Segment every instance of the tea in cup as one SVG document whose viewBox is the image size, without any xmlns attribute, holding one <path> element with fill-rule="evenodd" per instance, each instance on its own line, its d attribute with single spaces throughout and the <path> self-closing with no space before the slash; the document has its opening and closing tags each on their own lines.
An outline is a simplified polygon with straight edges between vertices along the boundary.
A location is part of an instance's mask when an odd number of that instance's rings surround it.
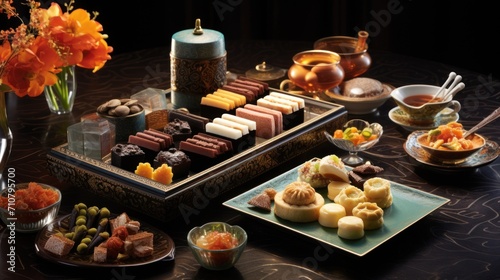
<svg viewBox="0 0 500 280">
<path fill-rule="evenodd" d="M 288 87 L 292 87 L 297 86 L 309 93 L 314 93 L 328 90 L 337 86 L 344 80 L 344 71 L 339 64 L 341 59 L 340 55 L 334 52 L 323 50 L 309 50 L 294 55 L 293 60 L 294 64 L 289 68 L 288 73 L 289 80 L 283 81 L 280 87 L 283 91 Z"/>
<path fill-rule="evenodd" d="M 451 95 L 447 96 L 444 101 L 441 94 L 439 98 L 434 98 L 435 94 L 441 87 L 438 86 L 418 84 L 416 85 L 409 85 L 400 87 L 395 89 L 391 92 L 391 96 L 400 109 L 408 115 L 408 122 L 414 125 L 429 125 L 434 123 L 437 116 L 440 115 L 448 115 L 457 113 L 461 110 L 461 105 L 458 101 L 453 100 Z M 442 112 L 445 108 L 449 108 L 452 110 L 448 112 Z"/>
</svg>

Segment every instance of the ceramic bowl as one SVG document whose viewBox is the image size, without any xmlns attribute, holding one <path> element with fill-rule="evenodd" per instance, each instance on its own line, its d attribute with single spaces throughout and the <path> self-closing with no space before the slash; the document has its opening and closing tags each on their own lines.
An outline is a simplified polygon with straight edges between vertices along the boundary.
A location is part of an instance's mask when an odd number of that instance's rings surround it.
<svg viewBox="0 0 500 280">
<path fill-rule="evenodd" d="M 486 143 L 485 137 L 475 133 L 467 137 L 467 139 L 472 140 L 474 144 L 474 148 L 465 150 L 452 150 L 440 148 L 433 148 L 428 145 L 427 136 L 428 136 L 427 132 L 419 136 L 417 139 L 418 144 L 429 154 L 431 160 L 432 160 L 446 164 L 458 164 L 463 162 L 476 153 L 484 147 Z"/>
<path fill-rule="evenodd" d="M 240 226 L 232 226 L 223 222 L 211 222 L 199 227 L 195 227 L 188 232 L 187 239 L 188 244 L 195 258 L 202 267 L 211 270 L 224 270 L 233 267 L 240 257 L 246 247 L 247 239 L 247 234 Z M 208 234 L 213 231 L 217 231 L 220 233 L 228 232 L 237 239 L 237 246 L 230 249 L 206 249 L 196 245 L 199 238 Z"/>
<path fill-rule="evenodd" d="M 374 95 L 358 96 L 344 92 L 345 88 L 343 83 L 338 87 L 331 90 L 325 93 L 324 99 L 344 106 L 349 114 L 358 115 L 369 114 L 374 112 L 388 100 L 391 98 L 391 93 L 394 87 L 386 84 L 380 83 L 379 81 L 369 78 L 362 78 L 358 77 L 350 81 L 352 82 L 358 80 L 369 81 L 379 85 L 382 90 L 379 94 Z"/>
<path fill-rule="evenodd" d="M 58 214 L 62 197 L 61 192 L 56 188 L 46 184 L 36 183 L 45 189 L 49 189 L 57 193 L 58 199 L 55 203 L 40 209 L 33 210 L 29 209 L 24 210 L 18 208 L 21 206 L 10 205 L 6 208 L 0 207 L 0 216 L 3 222 L 7 225 L 14 224 L 15 226 L 15 230 L 19 232 L 34 232 L 39 230 L 54 220 Z M 8 203 L 14 203 L 20 196 L 11 196 L 18 190 L 27 189 L 29 184 L 27 183 L 19 183 L 21 184 L 16 184 L 14 188 L 7 188 L 2 191 L 1 194 L 2 199 L 7 198 Z"/>
</svg>

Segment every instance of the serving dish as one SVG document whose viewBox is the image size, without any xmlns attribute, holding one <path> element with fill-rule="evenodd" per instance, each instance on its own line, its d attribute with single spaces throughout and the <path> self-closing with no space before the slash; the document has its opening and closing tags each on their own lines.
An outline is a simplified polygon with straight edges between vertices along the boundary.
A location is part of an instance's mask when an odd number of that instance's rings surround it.
<svg viewBox="0 0 500 280">
<path fill-rule="evenodd" d="M 8 198 L 9 203 L 14 197 L 19 203 L 22 197 L 16 196 L 18 190 L 30 188 L 31 184 L 37 185 L 46 190 L 50 190 L 58 196 L 57 200 L 52 204 L 42 208 L 33 210 L 34 209 L 20 209 L 15 206 L 9 206 L 6 208 L 0 207 L 0 219 L 7 225 L 13 223 L 15 224 L 15 230 L 18 232 L 36 232 L 55 219 L 58 215 L 62 199 L 62 195 L 59 189 L 49 185 L 41 183 L 32 182 L 30 183 L 20 183 L 15 185 L 16 192 L 13 197 L 12 194 L 9 188 L 4 189 L 0 192 L 0 196 L 4 199 Z M 25 196 L 33 197 L 33 192 L 23 194 Z M 29 199 L 33 202 L 35 200 Z M 38 191 L 37 194 L 41 195 Z"/>
<path fill-rule="evenodd" d="M 298 156 L 309 152 L 326 141 L 322 131 L 332 131 L 336 128 L 342 126 L 347 120 L 347 112 L 343 106 L 310 98 L 305 97 L 304 122 L 270 139 L 256 139 L 256 145 L 218 164 L 182 179 L 176 180 L 167 185 L 148 179 L 111 165 L 104 160 L 93 159 L 72 151 L 68 149 L 67 144 L 63 144 L 50 150 L 47 156 L 47 165 L 49 172 L 61 181 L 65 181 L 96 195 L 111 199 L 127 208 L 137 211 L 161 221 L 168 221 L 180 216 L 191 215 L 193 210 L 200 211 L 203 206 L 198 203 L 200 197 L 209 200 L 241 185 L 277 166 L 285 163 Z M 270 90 L 285 93 L 285 92 L 271 88 Z M 166 91 L 168 98 L 171 91 Z"/>
<path fill-rule="evenodd" d="M 440 162 L 437 162 L 431 159 L 429 154 L 423 150 L 417 138 L 427 132 L 425 131 L 419 130 L 411 133 L 403 145 L 403 147 L 407 154 L 423 166 L 442 171 L 462 171 L 477 168 L 488 164 L 495 160 L 500 154 L 499 145 L 495 142 L 487 139 L 483 148 L 463 162 L 456 164 L 448 164 Z"/>
<path fill-rule="evenodd" d="M 416 222 L 425 217 L 449 201 L 449 199 L 428 193 L 391 181 L 391 190 L 393 197 L 393 204 L 388 208 L 384 209 L 384 224 L 381 229 L 365 231 L 365 237 L 359 240 L 345 240 L 340 238 L 337 234 L 337 229 L 323 227 L 318 222 L 302 223 L 296 223 L 277 218 L 272 211 L 270 212 L 257 211 L 247 203 L 251 198 L 260 193 L 267 188 L 273 188 L 277 191 L 281 191 L 289 184 L 297 180 L 297 170 L 300 166 L 290 170 L 271 180 L 266 182 L 223 203 L 225 206 L 284 228 L 320 241 L 358 256 L 363 256 L 376 248 Z M 326 203 L 333 202 L 327 196 L 327 188 L 317 189 L 317 192 L 324 197 Z"/>
<path fill-rule="evenodd" d="M 391 98 L 391 92 L 394 88 L 394 86 L 384 83 L 382 83 L 382 91 L 379 95 L 371 97 L 351 97 L 343 95 L 340 86 L 332 88 L 322 92 L 321 91 L 314 93 L 308 93 L 301 88 L 292 84 L 287 87 L 285 82 L 281 84 L 283 90 L 290 93 L 302 96 L 308 96 L 312 98 L 341 105 L 345 107 L 349 114 L 358 115 L 370 114 L 374 112 L 388 100 Z"/>
<path fill-rule="evenodd" d="M 73 266 L 86 267 L 121 267 L 138 266 L 147 264 L 162 260 L 173 260 L 175 252 L 175 245 L 171 237 L 164 232 L 142 221 L 141 222 L 141 231 L 147 231 L 154 234 L 153 244 L 154 248 L 153 255 L 148 257 L 127 259 L 114 262 L 102 263 L 97 263 L 92 261 L 92 255 L 80 255 L 75 252 L 72 252 L 68 255 L 60 257 L 44 249 L 44 246 L 50 236 L 55 233 L 67 229 L 70 215 L 66 215 L 58 218 L 44 227 L 37 235 L 35 241 L 35 246 L 36 254 L 45 259 L 56 263 Z"/>
<path fill-rule="evenodd" d="M 187 235 L 187 239 L 188 245 L 193 255 L 199 264 L 203 267 L 210 270 L 224 270 L 234 266 L 234 265 L 239 259 L 246 247 L 248 237 L 246 231 L 238 225 L 232 225 L 222 222 L 210 222 L 201 226 L 192 228 Z M 232 242 L 228 240 L 228 233 L 233 238 Z M 206 241 L 204 242 L 197 242 L 201 239 Z M 207 237 L 211 234 L 216 234 L 210 237 Z M 211 246 L 215 247 L 207 248 Z"/>
<path fill-rule="evenodd" d="M 423 130 L 427 130 L 436 128 L 440 125 L 444 125 L 450 122 L 459 121 L 459 114 L 455 113 L 447 114 L 453 111 L 449 107 L 441 111 L 446 114 L 440 115 L 442 114 L 437 115 L 434 123 L 430 125 L 417 125 L 411 124 L 408 120 L 408 115 L 397 106 L 389 111 L 388 115 L 391 120 L 395 123 L 399 125 L 408 131 Z"/>
</svg>

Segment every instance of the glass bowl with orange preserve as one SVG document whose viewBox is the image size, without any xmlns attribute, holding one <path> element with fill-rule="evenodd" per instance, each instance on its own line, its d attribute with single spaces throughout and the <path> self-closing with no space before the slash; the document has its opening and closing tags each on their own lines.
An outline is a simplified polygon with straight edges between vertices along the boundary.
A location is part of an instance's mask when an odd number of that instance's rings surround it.
<svg viewBox="0 0 500 280">
<path fill-rule="evenodd" d="M 62 196 L 60 191 L 56 188 L 42 183 L 31 182 L 29 183 L 20 183 L 11 188 L 4 189 L 0 194 L 0 217 L 5 224 L 13 228 L 18 232 L 31 232 L 38 231 L 51 222 L 57 217 L 61 202 Z"/>
<path fill-rule="evenodd" d="M 224 270 L 233 267 L 240 257 L 246 247 L 247 239 L 247 233 L 240 227 L 235 225 L 233 226 L 223 222 L 211 222 L 195 228 L 191 229 L 187 236 L 188 244 L 195 258 L 202 267 L 211 270 Z"/>
</svg>

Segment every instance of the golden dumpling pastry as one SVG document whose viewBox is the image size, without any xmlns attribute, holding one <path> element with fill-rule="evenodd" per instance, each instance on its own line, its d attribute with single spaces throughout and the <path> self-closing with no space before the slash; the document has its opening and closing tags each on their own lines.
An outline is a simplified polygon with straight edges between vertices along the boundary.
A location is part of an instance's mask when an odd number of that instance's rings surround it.
<svg viewBox="0 0 500 280">
<path fill-rule="evenodd" d="M 370 202 L 361 202 L 351 210 L 353 215 L 362 219 L 364 224 L 364 229 L 367 230 L 377 229 L 383 226 L 384 221 L 383 217 L 384 211 L 376 203 Z"/>
<path fill-rule="evenodd" d="M 283 200 L 289 204 L 298 205 L 307 205 L 314 202 L 316 198 L 315 197 L 315 190 L 310 184 L 303 182 L 293 182 L 287 186 L 283 192 Z"/>
<path fill-rule="evenodd" d="M 388 208 L 392 203 L 392 196 L 390 182 L 387 180 L 379 177 L 375 177 L 367 180 L 363 185 L 364 193 L 368 202 L 376 202 L 378 206 L 382 208 Z"/>
<path fill-rule="evenodd" d="M 342 189 L 340 193 L 335 197 L 334 202 L 340 204 L 345 207 L 346 213 L 348 215 L 352 215 L 352 209 L 357 205 L 362 202 L 366 202 L 366 197 L 363 191 L 362 191 L 358 188 L 353 186 L 349 186 L 343 189 Z"/>
<path fill-rule="evenodd" d="M 339 194 L 341 190 L 349 186 L 351 186 L 351 184 L 346 182 L 340 181 L 331 181 L 328 185 L 328 191 L 327 195 L 329 199 L 333 201 L 338 194 Z"/>
<path fill-rule="evenodd" d="M 277 192 L 274 198 L 274 215 L 283 219 L 295 222 L 308 222 L 317 221 L 319 217 L 319 211 L 325 202 L 323 197 L 319 194 L 315 192 L 315 189 L 305 182 L 293 182 L 286 187 L 283 191 Z"/>
</svg>

